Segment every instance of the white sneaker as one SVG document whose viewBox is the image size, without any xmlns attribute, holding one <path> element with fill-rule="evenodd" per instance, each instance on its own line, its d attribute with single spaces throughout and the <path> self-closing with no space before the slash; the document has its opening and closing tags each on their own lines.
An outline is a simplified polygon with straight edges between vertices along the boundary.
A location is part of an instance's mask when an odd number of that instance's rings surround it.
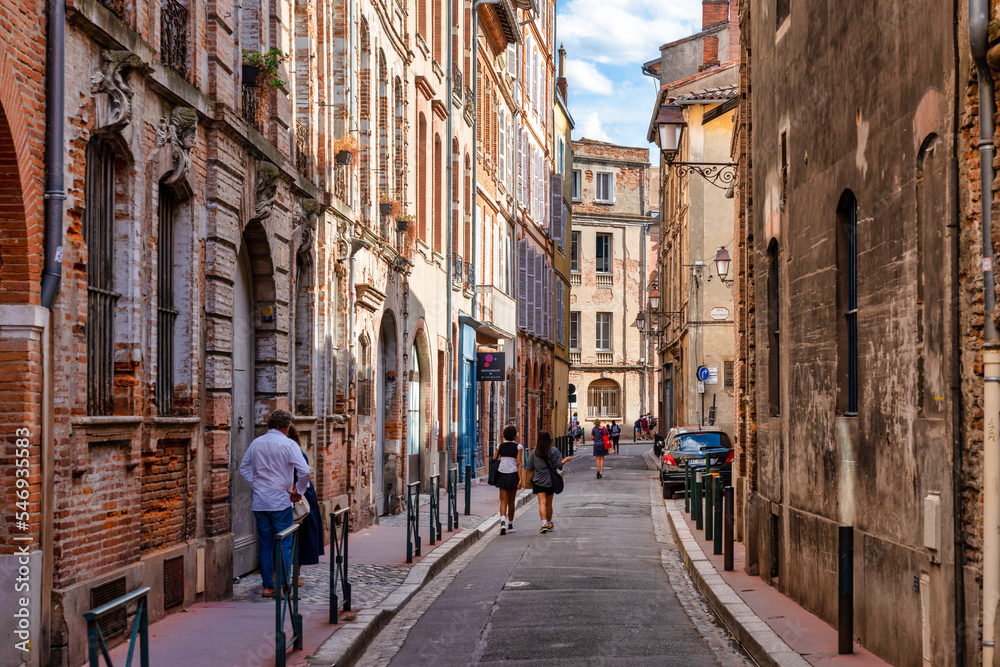
<svg viewBox="0 0 1000 667">
<path fill-rule="evenodd" d="M 506 535 L 507 531 L 507 524 L 506 519 L 501 519 L 500 528 L 500 535 Z"/>
<path fill-rule="evenodd" d="M 515 531 L 514 525 L 512 521 L 508 524 L 507 529 L 509 533 L 514 533 Z"/>
</svg>

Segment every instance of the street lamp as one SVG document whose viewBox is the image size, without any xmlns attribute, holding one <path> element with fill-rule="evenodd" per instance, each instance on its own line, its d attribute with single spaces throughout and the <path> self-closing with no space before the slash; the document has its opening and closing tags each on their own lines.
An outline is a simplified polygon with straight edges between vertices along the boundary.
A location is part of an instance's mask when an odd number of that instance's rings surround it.
<svg viewBox="0 0 1000 667">
<path fill-rule="evenodd" d="M 717 272 L 721 281 L 728 287 L 732 287 L 734 280 L 727 280 L 727 275 L 728 275 L 731 263 L 731 258 L 727 250 L 724 246 L 719 246 L 715 259 Z"/>
<path fill-rule="evenodd" d="M 649 294 L 649 304 L 650 310 L 655 312 L 659 310 L 660 301 L 660 297 L 658 291 L 654 290 Z"/>
<path fill-rule="evenodd" d="M 726 190 L 734 184 L 736 177 L 736 163 L 688 162 L 676 160 L 680 150 L 682 136 L 687 124 L 684 118 L 683 109 L 679 104 L 670 103 L 662 105 L 657 114 L 656 121 L 660 148 L 663 154 L 666 167 L 675 171 L 680 178 L 686 177 L 692 172 L 699 174 L 708 182 L 715 187 Z"/>
<path fill-rule="evenodd" d="M 658 125 L 659 145 L 662 151 L 669 154 L 668 160 L 672 161 L 672 157 L 675 156 L 680 147 L 682 135 L 686 124 L 683 114 L 683 109 L 678 105 L 674 104 L 662 105 L 655 120 Z"/>
<path fill-rule="evenodd" d="M 636 317 L 635 325 L 643 334 L 645 331 L 646 323 L 644 311 L 639 311 Z"/>
</svg>

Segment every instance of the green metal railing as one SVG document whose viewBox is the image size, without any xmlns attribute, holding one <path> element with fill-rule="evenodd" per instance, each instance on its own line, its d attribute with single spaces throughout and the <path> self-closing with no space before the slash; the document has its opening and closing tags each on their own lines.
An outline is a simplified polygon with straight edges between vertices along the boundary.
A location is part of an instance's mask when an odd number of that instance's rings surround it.
<svg viewBox="0 0 1000 667">
<path fill-rule="evenodd" d="M 430 477 L 429 482 L 430 499 L 429 506 L 429 519 L 430 535 L 429 544 L 433 546 L 437 540 L 441 540 L 442 536 L 442 526 L 440 516 L 439 500 L 440 492 L 440 475 L 437 474 Z"/>
<path fill-rule="evenodd" d="M 88 628 L 89 667 L 100 667 L 100 655 L 103 655 L 107 666 L 112 667 L 113 665 L 99 622 L 105 616 L 124 607 L 132 602 L 137 602 L 137 604 L 125 666 L 130 667 L 137 640 L 139 640 L 139 655 L 141 667 L 149 667 L 148 628 L 148 606 L 147 597 L 150 587 L 143 587 L 89 611 L 84 614 Z"/>
<path fill-rule="evenodd" d="M 301 650 L 303 646 L 302 637 L 302 618 L 298 608 L 299 595 L 298 590 L 299 567 L 298 562 L 299 540 L 298 530 L 301 524 L 294 523 L 276 535 L 273 552 L 274 573 L 277 585 L 275 599 L 275 667 L 286 667 L 286 655 L 289 648 Z M 291 564 L 286 564 L 283 556 L 282 543 L 288 536 L 293 536 Z M 292 638 L 288 638 L 284 628 L 286 618 L 290 618 L 292 626 Z"/>
<path fill-rule="evenodd" d="M 448 469 L 447 478 L 447 492 L 448 532 L 459 529 L 459 514 L 457 508 L 457 497 L 458 467 L 452 467 Z"/>
<path fill-rule="evenodd" d="M 337 585 L 339 580 L 343 596 L 343 611 L 347 612 L 351 610 L 351 586 L 348 576 L 349 508 L 345 508 L 330 514 L 330 530 L 333 553 L 331 558 L 329 620 L 330 624 L 337 624 L 339 620 L 338 609 L 340 605 L 337 593 Z M 340 533 L 338 536 L 338 520 L 340 524 Z"/>
<path fill-rule="evenodd" d="M 412 563 L 414 555 L 421 556 L 421 538 L 419 532 L 419 507 L 420 481 L 407 484 L 407 526 L 406 559 L 406 563 Z"/>
</svg>

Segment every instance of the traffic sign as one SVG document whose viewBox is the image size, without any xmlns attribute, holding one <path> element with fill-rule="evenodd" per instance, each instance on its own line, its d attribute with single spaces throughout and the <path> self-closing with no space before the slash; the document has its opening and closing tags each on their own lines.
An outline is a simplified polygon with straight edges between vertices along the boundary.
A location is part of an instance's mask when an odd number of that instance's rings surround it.
<svg viewBox="0 0 1000 667">
<path fill-rule="evenodd" d="M 697 371 L 697 376 L 699 380 L 704 381 L 708 380 L 710 373 L 709 369 L 705 366 L 700 366 Z"/>
</svg>

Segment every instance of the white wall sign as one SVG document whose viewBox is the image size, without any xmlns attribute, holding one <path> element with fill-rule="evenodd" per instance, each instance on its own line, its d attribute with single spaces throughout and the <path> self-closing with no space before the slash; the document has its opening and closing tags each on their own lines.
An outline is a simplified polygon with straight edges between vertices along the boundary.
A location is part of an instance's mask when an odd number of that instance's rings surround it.
<svg viewBox="0 0 1000 667">
<path fill-rule="evenodd" d="M 724 320 L 728 319 L 730 312 L 728 308 L 722 307 L 716 307 L 710 310 L 710 314 L 711 318 L 715 320 Z"/>
</svg>

